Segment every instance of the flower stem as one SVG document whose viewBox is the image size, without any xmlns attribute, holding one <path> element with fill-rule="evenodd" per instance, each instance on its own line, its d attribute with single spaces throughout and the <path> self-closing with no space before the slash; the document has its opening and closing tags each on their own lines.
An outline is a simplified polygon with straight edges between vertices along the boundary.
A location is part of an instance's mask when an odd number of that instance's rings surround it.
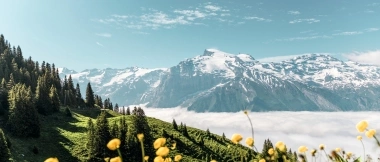
<svg viewBox="0 0 380 162">
<path fill-rule="evenodd" d="M 360 140 L 362 144 L 364 154 L 363 155 L 363 162 L 365 162 L 365 148 L 363 143 L 362 140 Z"/>
<path fill-rule="evenodd" d="M 145 157 L 145 153 L 144 149 L 143 142 L 141 139 L 140 141 L 142 153 L 142 162 L 145 162 L 144 157 Z"/>
<path fill-rule="evenodd" d="M 327 161 L 329 161 L 329 158 L 325 150 L 325 149 L 322 150 L 324 151 Z"/>
<path fill-rule="evenodd" d="M 117 151 L 121 160 L 122 162 L 123 160 L 122 155 L 119 148 L 117 148 Z"/>
</svg>

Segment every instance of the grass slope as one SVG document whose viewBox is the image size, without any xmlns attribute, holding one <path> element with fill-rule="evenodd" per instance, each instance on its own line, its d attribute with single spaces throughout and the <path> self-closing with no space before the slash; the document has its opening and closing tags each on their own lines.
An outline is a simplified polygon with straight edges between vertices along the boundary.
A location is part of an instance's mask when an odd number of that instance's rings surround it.
<svg viewBox="0 0 380 162">
<path fill-rule="evenodd" d="M 89 118 L 95 119 L 100 113 L 100 110 L 86 110 L 72 109 L 72 117 L 67 117 L 63 110 L 59 113 L 48 116 L 40 116 L 41 124 L 41 137 L 36 139 L 34 138 L 27 138 L 21 139 L 10 136 L 8 132 L 4 132 L 11 142 L 11 152 L 14 160 L 18 162 L 40 162 L 50 157 L 58 157 L 59 161 L 72 162 L 85 161 L 88 154 L 86 148 L 87 134 L 87 122 Z M 230 140 L 224 139 L 220 136 L 200 130 L 195 128 L 187 127 L 189 136 L 185 136 L 180 131 L 173 129 L 172 124 L 153 118 L 148 117 L 148 122 L 151 129 L 151 133 L 154 138 L 158 138 L 164 135 L 173 139 L 177 142 L 177 149 L 170 152 L 172 157 L 177 154 L 181 154 L 184 158 L 183 161 L 206 161 L 206 155 L 209 155 L 208 160 L 215 159 L 223 161 L 227 158 L 239 155 L 241 153 L 246 153 L 251 150 L 246 147 L 233 145 Z M 121 115 L 112 111 L 106 111 L 110 126 L 121 117 Z M 128 126 L 132 125 L 130 116 L 126 116 Z M 32 151 L 35 146 L 38 150 L 37 154 Z"/>
</svg>

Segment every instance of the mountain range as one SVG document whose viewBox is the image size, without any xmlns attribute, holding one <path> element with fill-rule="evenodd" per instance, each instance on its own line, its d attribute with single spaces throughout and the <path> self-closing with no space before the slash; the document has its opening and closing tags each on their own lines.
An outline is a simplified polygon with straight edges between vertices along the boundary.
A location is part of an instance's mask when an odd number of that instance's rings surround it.
<svg viewBox="0 0 380 162">
<path fill-rule="evenodd" d="M 80 83 L 81 91 L 85 92 L 87 83 L 90 82 L 95 93 L 105 98 L 111 98 L 112 102 L 121 105 L 144 104 L 149 107 L 158 107 L 162 108 L 175 107 L 184 107 L 197 112 L 234 112 L 246 109 L 253 111 L 357 111 L 380 110 L 380 66 L 367 65 L 349 61 L 342 61 L 329 55 L 321 54 L 309 54 L 298 56 L 288 60 L 268 63 L 260 62 L 248 54 L 240 54 L 236 55 L 213 49 L 206 49 L 203 54 L 180 62 L 178 65 L 168 68 L 149 69 L 137 67 L 133 67 L 122 69 L 90 69 L 78 72 L 64 68 L 59 69 L 60 77 L 71 75 L 74 81 Z"/>
</svg>

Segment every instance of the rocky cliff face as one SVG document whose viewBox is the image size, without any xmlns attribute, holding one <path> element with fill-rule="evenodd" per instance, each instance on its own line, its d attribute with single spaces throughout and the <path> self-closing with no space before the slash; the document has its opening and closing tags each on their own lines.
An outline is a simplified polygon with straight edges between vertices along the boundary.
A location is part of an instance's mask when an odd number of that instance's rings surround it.
<svg viewBox="0 0 380 162">
<path fill-rule="evenodd" d="M 110 97 L 113 102 L 123 105 L 147 103 L 150 107 L 171 107 L 182 106 L 198 112 L 210 111 L 215 112 L 224 112 L 239 111 L 243 109 L 250 109 L 254 111 L 273 111 L 277 110 L 290 111 L 335 111 L 380 110 L 380 67 L 360 64 L 352 62 L 344 62 L 328 55 L 312 54 L 300 56 L 278 63 L 261 63 L 248 54 L 235 55 L 216 50 L 205 50 L 204 54 L 181 62 L 176 66 L 166 69 L 145 69 L 136 67 L 124 69 L 86 70 L 79 73 L 65 69 L 61 70 L 61 77 L 71 74 L 74 80 L 79 82 L 83 93 L 87 82 L 91 82 L 96 93 L 104 97 Z"/>
</svg>

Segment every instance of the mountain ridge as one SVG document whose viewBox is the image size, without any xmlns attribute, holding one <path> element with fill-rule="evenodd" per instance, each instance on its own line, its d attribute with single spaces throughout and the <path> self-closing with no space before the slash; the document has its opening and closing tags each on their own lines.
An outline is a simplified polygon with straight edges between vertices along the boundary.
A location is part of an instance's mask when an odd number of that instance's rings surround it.
<svg viewBox="0 0 380 162">
<path fill-rule="evenodd" d="M 238 111 L 242 109 L 250 109 L 254 111 L 265 111 L 278 110 L 297 111 L 301 110 L 320 111 L 371 110 L 380 108 L 380 82 L 380 66 L 359 64 L 351 61 L 345 62 L 329 55 L 321 54 L 308 54 L 299 56 L 280 62 L 263 63 L 248 54 L 240 54 L 236 55 L 213 49 L 206 49 L 203 54 L 182 61 L 178 64 L 169 68 L 160 68 L 152 69 L 133 67 L 122 69 L 96 69 L 77 72 L 63 69 L 60 73 L 61 77 L 71 74 L 74 81 L 78 81 L 81 85 L 83 91 L 85 84 L 90 81 L 95 92 L 103 97 L 111 97 L 120 105 L 126 105 L 147 103 L 149 107 L 170 107 L 183 106 L 199 112 L 210 111 L 223 112 Z"/>
</svg>

